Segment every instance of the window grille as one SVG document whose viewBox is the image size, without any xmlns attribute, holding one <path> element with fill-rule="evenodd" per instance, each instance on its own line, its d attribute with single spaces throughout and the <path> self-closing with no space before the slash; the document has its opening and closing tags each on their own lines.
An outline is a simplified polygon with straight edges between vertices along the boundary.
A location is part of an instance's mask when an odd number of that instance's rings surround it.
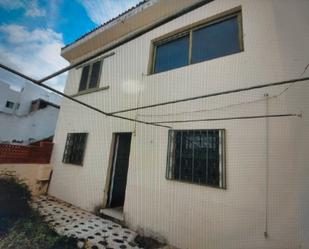
<svg viewBox="0 0 309 249">
<path fill-rule="evenodd" d="M 63 157 L 63 162 L 66 163 L 78 165 L 83 165 L 83 161 L 85 150 L 88 133 L 68 133 Z"/>
<path fill-rule="evenodd" d="M 220 130 L 171 130 L 169 133 L 168 154 L 167 167 L 167 179 L 176 180 L 199 184 L 212 186 L 221 188 L 225 188 L 225 173 L 224 150 L 224 139 L 225 133 L 222 129 Z"/>
</svg>

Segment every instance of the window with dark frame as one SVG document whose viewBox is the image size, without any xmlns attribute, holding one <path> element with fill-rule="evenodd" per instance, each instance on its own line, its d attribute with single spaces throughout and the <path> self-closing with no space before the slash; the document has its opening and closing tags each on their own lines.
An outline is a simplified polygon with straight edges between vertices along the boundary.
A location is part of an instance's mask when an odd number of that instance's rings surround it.
<svg viewBox="0 0 309 249">
<path fill-rule="evenodd" d="M 158 73 L 166 71 L 188 65 L 228 55 L 243 51 L 243 45 L 241 23 L 241 11 L 239 11 L 205 23 L 201 25 L 195 26 L 178 34 L 154 43 L 151 73 Z"/>
<path fill-rule="evenodd" d="M 216 130 L 170 130 L 169 133 L 168 152 L 166 177 L 171 180 L 175 180 L 198 184 L 211 186 L 219 188 L 226 188 L 225 177 L 224 145 L 225 135 L 225 130 L 221 129 Z"/>
<path fill-rule="evenodd" d="M 14 105 L 14 102 L 8 101 L 6 103 L 6 108 L 8 108 L 13 109 Z"/>
<path fill-rule="evenodd" d="M 187 65 L 188 65 L 189 51 L 189 35 L 186 35 L 182 37 L 178 37 L 168 42 L 156 46 L 156 58 L 154 68 L 154 73 L 162 72 Z"/>
<path fill-rule="evenodd" d="M 64 152 L 63 157 L 63 163 L 73 164 L 78 165 L 83 165 L 83 161 L 86 145 L 86 144 L 88 133 L 68 133 Z"/>
<path fill-rule="evenodd" d="M 102 64 L 102 60 L 99 60 L 84 66 L 82 69 L 81 77 L 79 87 L 79 92 L 85 91 L 90 89 L 94 89 L 98 87 L 99 83 L 101 70 Z"/>
</svg>

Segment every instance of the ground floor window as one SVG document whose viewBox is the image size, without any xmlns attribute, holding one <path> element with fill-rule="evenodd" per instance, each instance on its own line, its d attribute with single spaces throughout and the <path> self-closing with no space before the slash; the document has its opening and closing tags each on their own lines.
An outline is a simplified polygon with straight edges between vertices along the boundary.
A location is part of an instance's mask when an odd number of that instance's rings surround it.
<svg viewBox="0 0 309 249">
<path fill-rule="evenodd" d="M 83 161 L 88 133 L 68 133 L 63 157 L 63 162 L 66 163 L 78 165 L 83 165 Z"/>
<path fill-rule="evenodd" d="M 6 103 L 6 107 L 12 109 L 13 109 L 14 105 L 14 102 L 8 101 Z"/>
<path fill-rule="evenodd" d="M 226 188 L 225 177 L 224 143 L 225 137 L 225 130 L 221 129 L 214 130 L 170 130 L 169 133 L 167 171 L 166 173 L 167 179 L 176 180 L 199 184 L 212 186 L 220 188 Z"/>
</svg>

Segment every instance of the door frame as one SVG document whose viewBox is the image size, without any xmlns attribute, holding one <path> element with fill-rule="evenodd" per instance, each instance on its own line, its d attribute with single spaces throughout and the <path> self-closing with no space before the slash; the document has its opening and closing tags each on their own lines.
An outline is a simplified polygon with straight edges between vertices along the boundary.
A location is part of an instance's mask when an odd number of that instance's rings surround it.
<svg viewBox="0 0 309 249">
<path fill-rule="evenodd" d="M 113 132 L 112 135 L 112 139 L 110 149 L 110 153 L 108 167 L 106 177 L 105 187 L 104 194 L 104 207 L 106 208 L 110 208 L 110 206 L 112 198 L 111 199 L 113 179 L 115 172 L 115 167 L 116 161 L 117 151 L 119 140 L 119 135 L 122 134 L 131 134 L 131 139 L 130 144 L 132 141 L 133 133 L 131 132 Z M 129 169 L 129 160 L 128 162 L 128 171 Z"/>
</svg>

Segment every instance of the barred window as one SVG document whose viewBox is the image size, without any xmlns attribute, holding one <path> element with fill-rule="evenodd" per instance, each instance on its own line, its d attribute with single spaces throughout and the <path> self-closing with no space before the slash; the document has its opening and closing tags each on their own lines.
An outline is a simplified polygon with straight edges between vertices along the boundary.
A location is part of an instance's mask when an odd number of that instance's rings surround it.
<svg viewBox="0 0 309 249">
<path fill-rule="evenodd" d="M 83 165 L 83 161 L 85 150 L 88 133 L 68 133 L 63 157 L 63 162 L 66 163 L 78 165 Z"/>
<path fill-rule="evenodd" d="M 170 130 L 169 135 L 167 167 L 166 178 L 172 180 L 176 180 L 222 188 L 226 188 L 225 179 L 224 150 L 224 130 L 220 129 L 221 130 Z"/>
</svg>

